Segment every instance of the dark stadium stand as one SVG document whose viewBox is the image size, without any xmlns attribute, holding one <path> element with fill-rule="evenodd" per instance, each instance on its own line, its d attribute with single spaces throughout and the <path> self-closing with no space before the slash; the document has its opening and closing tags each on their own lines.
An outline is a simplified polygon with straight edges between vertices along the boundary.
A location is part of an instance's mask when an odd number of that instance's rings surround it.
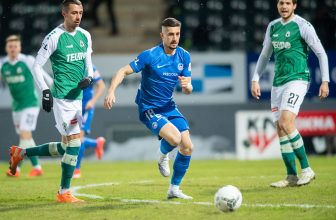
<svg viewBox="0 0 336 220">
<path fill-rule="evenodd" d="M 181 43 L 186 49 L 203 51 L 207 50 L 216 51 L 224 51 L 235 50 L 255 52 L 260 52 L 264 35 L 268 22 L 278 16 L 276 8 L 276 0 L 162 0 L 115 0 L 116 13 L 121 31 L 120 36 L 109 36 L 108 27 L 92 28 L 92 22 L 89 17 L 88 1 L 84 0 L 85 12 L 82 27 L 89 29 L 93 36 L 94 49 L 96 53 L 138 52 L 159 40 L 158 32 L 159 24 L 163 17 L 174 16 L 183 22 Z M 0 4 L 1 19 L 0 28 L 0 45 L 2 45 L 6 36 L 13 33 L 21 34 L 23 39 L 23 51 L 27 53 L 34 53 L 39 48 L 43 38 L 49 31 L 62 21 L 59 9 L 59 2 L 48 0 L 33 0 L 29 1 L 19 0 L 14 1 L 8 0 L 2 0 Z M 335 35 L 336 27 L 336 0 L 299 0 L 296 12 L 309 21 L 313 23 L 320 38 L 327 50 L 335 50 L 336 39 Z M 103 19 L 108 20 L 105 9 L 100 9 L 99 14 Z M 5 52 L 1 50 L 1 55 Z"/>
<path fill-rule="evenodd" d="M 182 40 L 185 47 L 195 50 L 242 50 L 260 52 L 263 40 L 267 25 L 272 20 L 278 17 L 278 13 L 276 7 L 276 0 L 254 0 L 256 1 L 242 0 L 170 0 L 167 15 L 174 16 L 183 21 L 183 25 L 184 36 Z M 335 35 L 336 7 L 336 0 L 299 0 L 296 13 L 303 17 L 315 25 L 316 30 L 321 39 L 323 45 L 328 45 L 327 50 L 335 50 L 335 45 L 336 39 Z M 324 14 L 320 15 L 321 19 L 315 24 L 316 17 L 322 8 Z M 324 22 L 328 17 L 328 23 Z M 324 33 L 329 30 L 328 34 Z"/>
</svg>

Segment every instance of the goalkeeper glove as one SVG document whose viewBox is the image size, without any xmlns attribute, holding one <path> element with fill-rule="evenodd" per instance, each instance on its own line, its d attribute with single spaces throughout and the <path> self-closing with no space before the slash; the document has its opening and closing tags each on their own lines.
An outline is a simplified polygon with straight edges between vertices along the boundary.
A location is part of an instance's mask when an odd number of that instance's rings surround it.
<svg viewBox="0 0 336 220">
<path fill-rule="evenodd" d="M 42 91 L 42 106 L 43 110 L 47 111 L 45 112 L 50 112 L 53 106 L 53 97 L 52 97 L 50 89 L 47 89 Z"/>
<path fill-rule="evenodd" d="M 87 88 L 87 87 L 92 85 L 93 83 L 93 79 L 90 75 L 89 77 L 84 77 L 78 84 L 78 88 L 83 89 Z"/>
</svg>

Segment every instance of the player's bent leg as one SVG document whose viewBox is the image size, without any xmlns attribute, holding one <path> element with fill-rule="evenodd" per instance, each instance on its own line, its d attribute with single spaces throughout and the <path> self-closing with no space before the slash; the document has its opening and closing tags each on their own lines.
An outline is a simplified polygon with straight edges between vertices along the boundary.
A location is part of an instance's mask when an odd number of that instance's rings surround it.
<svg viewBox="0 0 336 220">
<path fill-rule="evenodd" d="M 81 162 L 85 152 L 85 147 L 83 142 L 82 141 L 80 148 L 77 158 L 77 162 L 76 165 L 72 178 L 80 178 L 81 176 L 80 168 L 81 166 Z"/>
<path fill-rule="evenodd" d="M 80 168 L 81 166 L 81 162 L 85 152 L 85 147 L 83 143 L 81 145 L 77 159 L 77 163 L 72 177 L 73 178 L 77 179 L 81 177 L 81 172 Z"/>
<path fill-rule="evenodd" d="M 102 157 L 104 153 L 104 146 L 106 141 L 104 137 L 99 137 L 96 139 L 89 138 L 84 136 L 82 144 L 84 148 L 84 149 L 89 148 L 95 148 L 95 153 L 97 157 L 99 160 L 103 158 Z"/>
<path fill-rule="evenodd" d="M 166 140 L 162 139 L 161 142 L 160 147 L 158 150 L 158 165 L 159 171 L 162 176 L 166 177 L 170 176 L 169 157 L 169 152 L 171 152 L 175 147 L 170 145 Z"/>
<path fill-rule="evenodd" d="M 36 145 L 32 136 L 32 132 L 30 131 L 22 131 L 21 129 L 20 134 L 20 140 L 19 145 L 20 147 L 25 149 L 35 147 Z M 39 163 L 39 160 L 37 156 L 31 156 L 29 158 L 33 167 L 41 169 L 41 167 Z"/>
<path fill-rule="evenodd" d="M 10 149 L 10 172 L 12 175 L 16 175 L 18 165 L 23 159 L 25 155 L 29 157 L 34 156 L 59 156 L 64 154 L 64 146 L 62 146 L 62 143 L 58 142 L 50 142 L 52 143 L 43 144 L 35 147 L 24 149 L 20 147 L 16 146 L 12 146 Z"/>
<path fill-rule="evenodd" d="M 159 136 L 166 140 L 171 146 L 177 146 L 181 143 L 182 139 L 182 136 L 180 132 L 171 122 L 167 123 L 160 129 Z"/>
<path fill-rule="evenodd" d="M 98 159 L 101 160 L 104 153 L 104 146 L 106 141 L 104 137 L 98 137 L 96 140 L 96 144 L 97 142 L 95 152 Z"/>
<path fill-rule="evenodd" d="M 38 156 L 31 156 L 27 157 L 29 158 L 33 167 L 33 168 L 28 175 L 30 177 L 35 177 L 42 176 L 43 172 L 41 165 L 40 165 Z M 25 149 L 27 149 L 35 147 L 36 145 L 31 135 L 31 132 L 29 131 L 30 134 L 28 138 L 22 138 L 22 132 L 20 136 L 21 136 L 19 146 Z"/>
<path fill-rule="evenodd" d="M 188 199 L 192 199 L 192 197 L 185 194 L 179 189 L 180 183 L 181 185 L 182 180 L 186 173 L 189 166 L 192 152 L 193 148 L 193 145 L 190 139 L 189 132 L 188 130 L 182 132 L 182 141 L 173 166 L 174 171 L 171 180 L 171 184 L 168 190 L 167 197 L 168 199 L 175 198 Z"/>
<path fill-rule="evenodd" d="M 64 154 L 66 145 L 64 143 L 60 142 L 51 142 L 44 144 L 34 147 L 25 149 L 25 153 L 28 157 L 37 156 L 61 156 Z"/>
<path fill-rule="evenodd" d="M 180 133 L 176 127 L 171 123 L 167 121 L 167 123 L 163 125 L 159 132 L 159 136 L 163 138 L 161 141 L 160 149 L 158 151 L 158 167 L 160 172 L 162 176 L 167 177 L 170 175 L 169 160 L 169 152 L 173 150 L 175 146 L 178 146 L 181 142 L 182 138 Z"/>
</svg>

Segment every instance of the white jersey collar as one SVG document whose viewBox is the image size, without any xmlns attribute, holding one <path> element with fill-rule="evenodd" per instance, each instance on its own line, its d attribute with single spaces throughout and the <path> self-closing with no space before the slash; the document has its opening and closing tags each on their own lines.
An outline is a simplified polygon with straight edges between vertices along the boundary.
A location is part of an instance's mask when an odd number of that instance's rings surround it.
<svg viewBox="0 0 336 220">
<path fill-rule="evenodd" d="M 289 20 L 285 22 L 284 22 L 282 18 L 280 18 L 281 23 L 284 25 L 285 25 L 289 23 L 295 19 L 296 18 L 296 14 L 294 14 L 293 18 L 292 18 Z"/>
<path fill-rule="evenodd" d="M 77 31 L 78 27 L 77 26 L 73 32 L 68 32 L 65 28 L 63 23 L 59 25 L 59 28 L 63 30 L 65 32 L 73 36 L 77 33 Z"/>
<path fill-rule="evenodd" d="M 14 65 L 19 61 L 22 56 L 21 52 L 16 59 L 13 60 L 12 61 L 8 55 L 5 59 L 5 63 L 6 61 L 12 65 Z"/>
</svg>

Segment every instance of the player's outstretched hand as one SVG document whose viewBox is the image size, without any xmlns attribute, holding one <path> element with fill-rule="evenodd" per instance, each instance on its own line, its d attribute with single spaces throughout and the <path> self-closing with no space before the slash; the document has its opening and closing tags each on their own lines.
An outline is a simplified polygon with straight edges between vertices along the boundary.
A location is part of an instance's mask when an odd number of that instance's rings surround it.
<svg viewBox="0 0 336 220">
<path fill-rule="evenodd" d="M 42 106 L 43 110 L 47 111 L 45 112 L 50 112 L 53 106 L 53 97 L 52 97 L 50 89 L 47 89 L 42 91 Z"/>
<path fill-rule="evenodd" d="M 114 93 L 108 93 L 105 98 L 104 101 L 104 105 L 105 109 L 111 109 L 113 105 L 115 102 L 115 97 Z"/>
<path fill-rule="evenodd" d="M 319 91 L 319 95 L 320 99 L 324 99 L 328 97 L 329 93 L 329 88 L 328 83 L 327 81 L 323 81 L 321 84 Z"/>
<path fill-rule="evenodd" d="M 251 89 L 251 93 L 254 98 L 259 99 L 260 99 L 261 94 L 260 89 L 259 83 L 256 81 L 252 81 Z"/>
<path fill-rule="evenodd" d="M 78 88 L 83 89 L 84 89 L 93 84 L 93 78 L 90 76 L 86 77 L 84 77 L 78 84 Z"/>
</svg>

